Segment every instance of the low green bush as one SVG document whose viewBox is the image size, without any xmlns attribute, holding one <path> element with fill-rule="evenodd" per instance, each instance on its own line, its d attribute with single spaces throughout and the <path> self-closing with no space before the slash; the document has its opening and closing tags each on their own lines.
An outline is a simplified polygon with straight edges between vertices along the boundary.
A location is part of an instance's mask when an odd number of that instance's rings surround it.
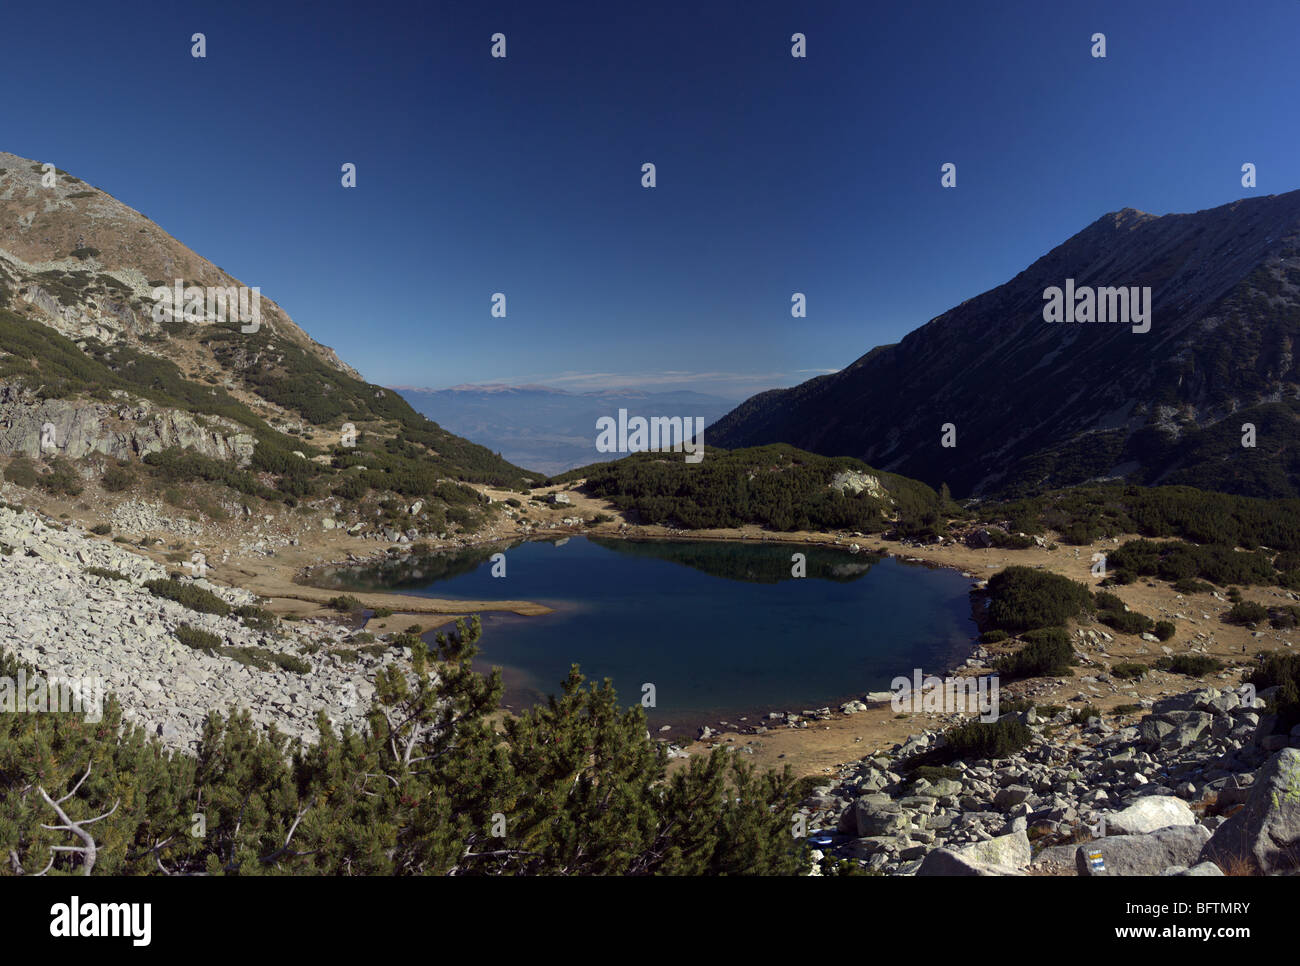
<svg viewBox="0 0 1300 966">
<path fill-rule="evenodd" d="M 362 602 L 356 597 L 349 595 L 341 595 L 332 598 L 325 604 L 329 608 L 341 612 L 354 612 L 362 609 Z"/>
<path fill-rule="evenodd" d="M 184 645 L 191 648 L 208 652 L 213 652 L 222 645 L 222 639 L 214 633 L 187 625 L 183 624 L 176 629 L 176 638 Z"/>
<path fill-rule="evenodd" d="M 1002 698 L 999 703 L 999 708 L 1000 714 L 1015 713 L 1024 713 L 1032 710 L 1035 706 L 1034 702 L 1029 699 L 1021 697 Z"/>
<path fill-rule="evenodd" d="M 1095 602 L 1098 609 L 1104 611 L 1114 611 L 1123 612 L 1125 608 L 1123 601 L 1116 595 L 1105 591 L 1100 591 L 1095 594 Z"/>
<path fill-rule="evenodd" d="M 1150 669 L 1148 665 L 1136 662 L 1123 662 L 1111 665 L 1110 674 L 1114 677 L 1126 680 L 1133 680 L 1142 678 Z"/>
<path fill-rule="evenodd" d="M 277 618 L 274 613 L 259 606 L 253 605 L 242 605 L 234 609 L 233 614 L 240 619 L 246 626 L 256 630 L 266 631 L 274 629 L 277 623 Z"/>
<path fill-rule="evenodd" d="M 962 781 L 963 773 L 958 769 L 947 766 L 920 766 L 912 771 L 912 780 L 924 780 L 933 783 L 943 780 L 954 781 Z"/>
<path fill-rule="evenodd" d="M 277 667 L 292 673 L 305 674 L 311 670 L 311 664 L 301 657 L 251 646 L 227 646 L 222 643 L 222 638 L 214 633 L 182 624 L 177 628 L 176 637 L 182 644 L 213 656 L 226 657 L 245 665 L 264 671 Z"/>
<path fill-rule="evenodd" d="M 1172 582 L 1189 578 L 1200 578 L 1221 585 L 1228 583 L 1264 584 L 1273 582 L 1275 575 L 1274 565 L 1268 554 L 1261 552 L 1242 552 L 1227 544 L 1200 545 L 1183 541 L 1157 542 L 1145 539 L 1127 541 L 1108 555 L 1108 563 L 1115 568 L 1143 576 L 1156 576 Z"/>
<path fill-rule="evenodd" d="M 395 648 L 406 647 L 414 650 L 425 647 L 424 641 L 418 634 L 407 632 L 392 635 L 389 639 L 388 645 Z"/>
<path fill-rule="evenodd" d="M 1102 718 L 1102 712 L 1093 705 L 1090 704 L 1080 708 L 1072 710 L 1070 718 L 1070 723 L 1078 725 L 1084 725 L 1091 718 Z"/>
<path fill-rule="evenodd" d="M 994 665 L 1000 675 L 1012 680 L 1043 676 L 1059 676 L 1069 673 L 1069 666 L 1073 661 L 1073 648 L 1065 631 L 1058 628 L 1050 628 L 1022 635 L 1026 643 L 1017 651 L 997 659 Z"/>
<path fill-rule="evenodd" d="M 191 610 L 202 613 L 209 613 L 224 616 L 231 614 L 232 607 L 218 596 L 210 591 L 193 585 L 181 582 L 173 578 L 149 580 L 143 585 L 157 597 L 172 600 Z"/>
<path fill-rule="evenodd" d="M 113 465 L 106 469 L 100 481 L 103 489 L 109 492 L 120 492 L 126 490 L 134 484 L 136 478 L 134 473 L 123 465 Z"/>
<path fill-rule="evenodd" d="M 38 478 L 37 483 L 38 487 L 55 496 L 78 496 L 83 490 L 82 481 L 71 462 L 61 457 L 56 457 L 50 461 L 50 471 Z"/>
<path fill-rule="evenodd" d="M 1155 625 L 1149 617 L 1134 611 L 1108 611 L 1099 615 L 1098 619 L 1105 624 L 1122 633 L 1135 635 L 1152 631 Z"/>
<path fill-rule="evenodd" d="M 114 580 L 129 581 L 130 578 L 125 574 L 119 571 L 112 569 L 95 566 L 85 568 L 84 572 L 88 574 Z"/>
<path fill-rule="evenodd" d="M 989 723 L 972 722 L 951 728 L 943 733 L 944 742 L 940 747 L 913 758 L 916 767 L 940 765 L 957 760 L 970 761 L 989 759 L 1007 758 L 1028 746 L 1033 737 L 1033 732 L 1015 716 Z"/>
<path fill-rule="evenodd" d="M 1269 609 L 1269 624 L 1276 629 L 1286 629 L 1300 626 L 1300 608 L 1293 606 L 1282 606 Z"/>
<path fill-rule="evenodd" d="M 1225 665 L 1220 661 L 1205 655 L 1197 655 L 1182 654 L 1160 659 L 1152 666 L 1156 669 L 1193 677 L 1200 677 L 1223 669 Z"/>
<path fill-rule="evenodd" d="M 20 456 L 13 459 L 5 469 L 4 474 L 5 480 L 17 486 L 29 489 L 36 485 L 38 474 L 33 464 L 29 458 Z"/>
<path fill-rule="evenodd" d="M 311 669 L 310 663 L 303 658 L 280 652 L 269 651 L 265 653 L 269 661 L 284 670 L 298 674 L 307 674 Z"/>
<path fill-rule="evenodd" d="M 1257 623 L 1266 619 L 1268 612 L 1264 606 L 1252 601 L 1241 601 L 1233 605 L 1224 616 L 1224 620 L 1229 623 L 1245 625 Z"/>
<path fill-rule="evenodd" d="M 1022 534 L 1012 534 L 995 527 L 988 527 L 987 531 L 994 546 L 1003 549 L 1026 549 L 1035 545 L 1032 537 Z"/>
<path fill-rule="evenodd" d="M 1273 734 L 1288 734 L 1300 721 L 1300 655 L 1277 651 L 1261 655 L 1261 665 L 1243 680 L 1260 690 L 1272 687 L 1280 688 L 1269 701 L 1269 710 L 1277 716 L 1273 730 Z"/>
<path fill-rule="evenodd" d="M 1011 632 L 1018 632 L 1043 627 L 1062 625 L 1083 611 L 1094 608 L 1093 595 L 1086 586 L 1062 576 L 1021 566 L 1011 566 L 996 574 L 989 580 L 988 589 L 990 600 L 988 615 L 995 628 Z"/>
</svg>

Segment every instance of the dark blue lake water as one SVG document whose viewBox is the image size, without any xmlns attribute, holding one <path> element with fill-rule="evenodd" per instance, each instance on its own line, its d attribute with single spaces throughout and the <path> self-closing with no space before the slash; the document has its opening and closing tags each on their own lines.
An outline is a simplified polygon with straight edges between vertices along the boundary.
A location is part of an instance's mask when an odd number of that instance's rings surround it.
<svg viewBox="0 0 1300 966">
<path fill-rule="evenodd" d="M 655 686 L 657 707 L 647 710 L 652 724 L 693 725 L 778 710 L 800 710 L 838 703 L 872 690 L 887 690 L 894 676 L 911 676 L 914 668 L 937 674 L 968 655 L 976 632 L 969 596 L 970 581 L 958 573 L 827 548 L 688 541 L 638 541 L 577 537 L 562 542 L 534 541 L 318 574 L 314 583 L 338 589 L 400 592 L 442 598 L 532 600 L 552 606 L 556 613 L 538 617 L 483 615 L 482 665 L 503 667 L 508 707 L 521 708 L 557 690 L 573 662 L 591 679 L 612 678 L 624 705 L 639 702 L 646 682 Z M 506 577 L 491 577 L 491 553 L 506 553 Z M 807 555 L 807 577 L 792 578 L 792 553 Z"/>
</svg>

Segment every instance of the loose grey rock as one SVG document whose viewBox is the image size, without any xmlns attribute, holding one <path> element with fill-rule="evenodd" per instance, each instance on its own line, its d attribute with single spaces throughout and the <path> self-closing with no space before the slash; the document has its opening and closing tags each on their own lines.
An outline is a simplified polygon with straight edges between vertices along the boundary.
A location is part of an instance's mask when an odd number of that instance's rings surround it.
<svg viewBox="0 0 1300 966">
<path fill-rule="evenodd" d="M 1188 826 L 1196 824 L 1196 816 L 1183 800 L 1169 796 L 1145 796 L 1126 809 L 1104 815 L 1108 834 L 1125 835 L 1138 835 L 1153 832 L 1159 829 L 1174 826 Z"/>
<path fill-rule="evenodd" d="M 1260 871 L 1267 873 L 1286 871 L 1300 867 L 1300 751 L 1287 747 L 1271 758 L 1265 765 L 1252 787 L 1244 808 L 1224 822 L 1214 833 L 1201 855 L 1202 861 L 1213 861 L 1219 864 L 1253 863 Z"/>
<path fill-rule="evenodd" d="M 1080 876 L 1159 875 L 1164 869 L 1175 865 L 1190 866 L 1200 861 L 1201 850 L 1210 837 L 1210 832 L 1202 827 L 1196 825 L 1165 828 L 1145 835 L 1108 836 L 1078 847 L 1076 851 L 1076 870 Z M 1088 855 L 1094 852 L 1100 852 L 1106 869 L 1094 872 Z"/>
</svg>

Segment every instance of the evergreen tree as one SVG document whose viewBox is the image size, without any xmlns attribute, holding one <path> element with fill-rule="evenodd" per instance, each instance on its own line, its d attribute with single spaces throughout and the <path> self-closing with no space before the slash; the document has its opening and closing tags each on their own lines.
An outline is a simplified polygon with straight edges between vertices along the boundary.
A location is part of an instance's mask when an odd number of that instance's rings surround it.
<svg viewBox="0 0 1300 966">
<path fill-rule="evenodd" d="M 805 846 L 790 834 L 798 795 L 791 771 L 759 773 L 720 748 L 669 775 L 666 751 L 648 733 L 642 708 L 622 709 L 610 682 L 587 684 L 575 665 L 558 696 L 494 728 L 502 688 L 499 672 L 482 675 L 471 669 L 482 627 L 476 617 L 437 637 L 432 653 L 415 646 L 410 671 L 390 667 L 380 674 L 365 729 L 336 732 L 322 712 L 317 743 L 307 746 L 259 728 L 246 710 L 208 716 L 196 756 L 168 752 L 140 728 L 123 722 L 117 701 L 109 700 L 100 723 L 87 723 L 81 713 L 1 714 L 0 724 L 0 874 L 427 874 L 796 874 L 807 865 Z M 19 662 L 0 654 L 0 674 L 16 676 Z"/>
</svg>

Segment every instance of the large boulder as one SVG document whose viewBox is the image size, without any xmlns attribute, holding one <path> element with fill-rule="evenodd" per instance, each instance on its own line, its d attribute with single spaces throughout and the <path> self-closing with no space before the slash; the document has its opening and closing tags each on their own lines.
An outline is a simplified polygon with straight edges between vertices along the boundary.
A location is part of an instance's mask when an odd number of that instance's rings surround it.
<svg viewBox="0 0 1300 966">
<path fill-rule="evenodd" d="M 1078 846 L 1072 845 L 1059 845 L 1043 848 L 1034 858 L 1032 866 L 1050 871 L 1064 872 L 1075 868 L 1075 854 Z"/>
<path fill-rule="evenodd" d="M 1022 830 L 1005 835 L 999 836 L 967 846 L 961 850 L 961 854 L 986 864 L 1014 868 L 1023 868 L 1030 863 L 1032 856 L 1031 848 L 1026 831 Z"/>
<path fill-rule="evenodd" d="M 906 831 L 910 825 L 910 821 L 897 804 L 884 794 L 869 794 L 858 799 L 846 809 L 839 822 L 839 830 L 855 837 L 871 837 L 886 836 Z"/>
<path fill-rule="evenodd" d="M 1196 743 L 1212 727 L 1213 715 L 1203 711 L 1192 711 L 1177 721 L 1173 732 L 1165 736 L 1161 743 L 1165 747 L 1175 749 L 1182 749 Z"/>
<path fill-rule="evenodd" d="M 1210 833 L 1203 825 L 1166 827 L 1148 834 L 1108 836 L 1082 845 L 1075 851 L 1076 870 L 1080 876 L 1104 876 L 1159 875 L 1172 866 L 1188 867 L 1199 863 L 1202 848 L 1210 839 Z M 1094 869 L 1091 860 L 1091 853 L 1100 852 L 1104 863 L 1104 869 Z"/>
<path fill-rule="evenodd" d="M 1005 810 L 1025 802 L 1032 793 L 1032 789 L 1026 785 L 1012 784 L 999 789 L 995 796 L 994 803 L 995 807 Z"/>
<path fill-rule="evenodd" d="M 1030 843 L 1024 829 L 1009 834 L 995 837 L 957 850 L 937 849 L 927 854 L 916 874 L 922 875 L 1018 875 L 1030 863 L 1032 856 Z"/>
<path fill-rule="evenodd" d="M 1143 744 L 1150 745 L 1158 745 L 1168 736 L 1175 731 L 1175 725 L 1152 714 L 1142 719 L 1139 725 L 1139 737 Z"/>
<path fill-rule="evenodd" d="M 1225 874 L 1214 862 L 1203 862 L 1190 868 L 1186 868 L 1179 866 L 1174 866 L 1167 869 L 1161 874 L 1165 876 L 1186 877 L 1221 877 Z"/>
<path fill-rule="evenodd" d="M 1250 772 L 1245 772 L 1231 775 L 1212 784 L 1216 794 L 1215 807 L 1221 813 L 1236 806 L 1244 804 L 1248 800 L 1255 778 L 1254 774 Z"/>
<path fill-rule="evenodd" d="M 1288 747 L 1272 757 L 1261 769 L 1250 790 L 1245 806 L 1220 826 L 1203 850 L 1201 861 L 1213 861 L 1222 866 L 1252 865 L 1265 874 L 1300 868 L 1300 751 Z"/>
<path fill-rule="evenodd" d="M 1196 692 L 1195 708 L 1216 715 L 1228 714 L 1243 704 L 1241 698 L 1237 692 L 1230 690 L 1221 692 L 1212 688 L 1204 691 Z"/>
<path fill-rule="evenodd" d="M 915 874 L 919 876 L 1017 876 L 1026 874 L 1019 869 L 986 865 L 964 854 L 965 850 L 957 852 L 941 847 L 926 854 Z"/>
<path fill-rule="evenodd" d="M 1151 714 L 1160 715 L 1177 711 L 1191 711 L 1203 698 L 1202 692 L 1186 692 L 1162 698 L 1154 702 L 1151 709 Z"/>
<path fill-rule="evenodd" d="M 962 791 L 962 786 L 959 782 L 941 778 L 932 783 L 925 781 L 919 781 L 914 784 L 914 795 L 936 798 L 959 795 Z"/>
<path fill-rule="evenodd" d="M 836 474 L 830 482 L 829 486 L 841 492 L 847 491 L 853 495 L 857 495 L 865 491 L 870 497 L 878 499 L 888 499 L 888 494 L 878 478 L 863 472 L 851 470 L 845 470 Z"/>
<path fill-rule="evenodd" d="M 1182 799 L 1164 795 L 1151 795 L 1140 799 L 1125 809 L 1104 815 L 1106 833 L 1116 835 L 1141 835 L 1172 826 L 1191 826 L 1197 823 L 1196 816 Z"/>
</svg>

